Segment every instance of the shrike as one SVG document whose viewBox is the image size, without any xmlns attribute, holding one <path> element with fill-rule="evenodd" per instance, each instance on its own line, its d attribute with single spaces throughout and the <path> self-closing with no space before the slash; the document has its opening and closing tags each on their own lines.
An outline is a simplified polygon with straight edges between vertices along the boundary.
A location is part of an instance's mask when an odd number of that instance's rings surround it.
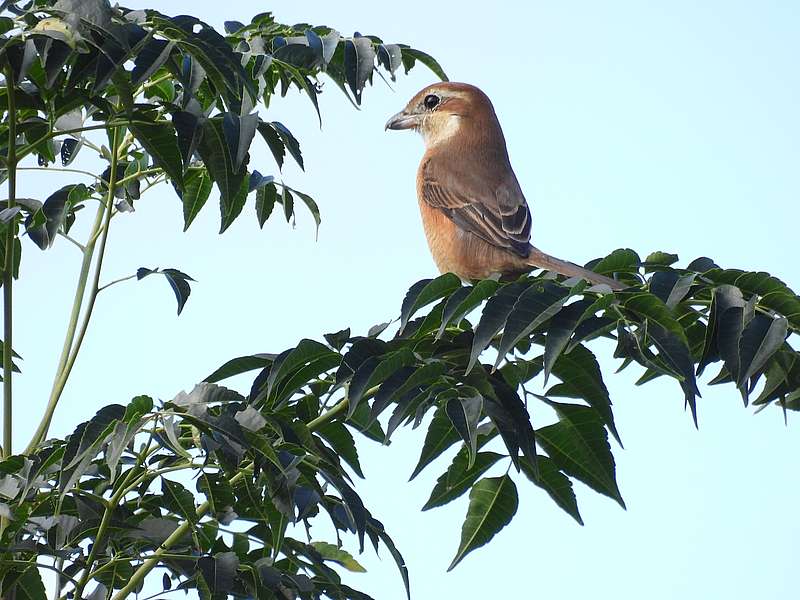
<svg viewBox="0 0 800 600">
<path fill-rule="evenodd" d="M 570 277 L 581 277 L 593 283 L 604 283 L 615 289 L 622 289 L 620 282 L 544 253 L 531 245 L 531 213 L 510 163 L 503 133 L 489 98 L 477 87 L 462 83 L 447 82 L 430 85 L 416 94 L 402 111 L 391 117 L 385 129 L 413 129 L 422 134 L 426 149 L 417 173 L 417 193 L 425 234 L 435 262 L 441 272 L 452 272 L 465 280 L 516 276 L 536 268 L 546 269 Z"/>
</svg>

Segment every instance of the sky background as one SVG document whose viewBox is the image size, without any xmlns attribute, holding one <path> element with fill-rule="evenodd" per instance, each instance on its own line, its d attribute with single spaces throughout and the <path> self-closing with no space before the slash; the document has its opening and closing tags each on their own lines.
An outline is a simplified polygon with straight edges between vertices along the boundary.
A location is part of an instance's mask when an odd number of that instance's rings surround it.
<svg viewBox="0 0 800 600">
<path fill-rule="evenodd" d="M 800 192 L 800 85 L 797 75 L 800 11 L 796 2 L 438 2 L 389 4 L 376 2 L 152 2 L 147 4 L 170 14 L 189 12 L 215 25 L 271 9 L 283 23 L 312 22 L 410 44 L 437 57 L 452 80 L 475 83 L 491 97 L 507 138 L 511 160 L 534 215 L 533 242 L 544 251 L 581 263 L 620 247 L 677 252 L 683 264 L 704 254 L 726 267 L 771 271 L 796 289 L 800 286 L 796 241 Z M 403 294 L 413 282 L 436 274 L 421 230 L 413 179 L 423 150 L 421 140 L 409 132 L 383 132 L 384 122 L 435 76 L 420 66 L 389 88 L 379 81 L 365 92 L 363 110 L 355 111 L 330 81 L 324 86 L 322 130 L 308 100 L 294 93 L 261 115 L 284 122 L 301 141 L 307 172 L 286 166 L 284 181 L 318 199 L 324 220 L 316 241 L 312 218 L 300 208 L 294 229 L 277 212 L 260 232 L 252 207 L 221 237 L 214 197 L 185 235 L 179 202 L 168 186 L 147 194 L 134 212 L 113 221 L 103 281 L 131 274 L 139 267 L 178 267 L 198 280 L 180 318 L 166 282 L 156 277 L 111 288 L 100 295 L 92 325 L 50 433 L 65 436 L 102 406 L 144 393 L 167 400 L 236 355 L 283 350 L 300 340 L 349 326 L 359 333 L 398 314 Z M 615 376 L 610 348 L 599 348 L 625 450 L 614 447 L 619 485 L 628 511 L 577 482 L 576 489 L 585 527 L 580 527 L 537 488 L 519 479 L 520 505 L 513 523 L 449 574 L 445 572 L 457 546 L 467 498 L 431 512 L 419 512 L 450 454 L 407 484 L 425 432 L 399 431 L 390 448 L 361 443 L 361 461 L 368 479 L 358 487 L 370 510 L 383 521 L 408 561 L 414 599 L 514 597 L 636 599 L 794 597 L 796 589 L 800 488 L 795 461 L 800 447 L 796 414 L 786 427 L 777 408 L 753 415 L 732 388 L 701 386 L 698 432 L 694 429 L 676 381 L 658 381 L 635 388 L 636 367 Z M 25 445 L 47 400 L 80 262 L 75 248 L 61 240 L 46 254 L 25 242 L 22 279 L 15 285 L 15 348 L 24 358 L 22 375 L 16 378 L 15 444 Z M 403 599 L 402 583 L 388 554 L 379 561 L 369 549 L 360 559 L 369 573 L 348 576 L 347 582 L 381 600 Z M 69 179 L 23 176 L 18 194 L 42 199 Z M 250 166 L 277 175 L 275 165 L 259 143 Z"/>
</svg>

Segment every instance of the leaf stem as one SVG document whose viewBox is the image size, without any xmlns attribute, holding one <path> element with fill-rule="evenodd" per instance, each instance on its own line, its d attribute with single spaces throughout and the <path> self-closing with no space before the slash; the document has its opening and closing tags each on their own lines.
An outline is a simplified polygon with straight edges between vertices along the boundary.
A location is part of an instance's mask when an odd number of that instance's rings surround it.
<svg viewBox="0 0 800 600">
<path fill-rule="evenodd" d="M 13 284 L 14 252 L 17 222 L 15 216 L 6 224 L 3 273 L 2 279 L 4 304 L 3 367 L 3 431 L 2 454 L 4 458 L 12 455 L 13 421 L 12 381 L 13 371 L 13 351 L 12 347 L 13 327 Z M 9 63 L 5 70 L 5 75 L 7 90 L 9 142 L 7 154 L 8 174 L 8 193 L 7 208 L 14 208 L 16 196 L 16 175 L 17 167 L 16 136 L 16 109 L 13 73 Z M 0 522 L 0 534 L 3 533 L 8 523 L 6 517 L 1 517 Z"/>
<path fill-rule="evenodd" d="M 124 177 L 117 182 L 117 186 L 122 186 L 130 181 L 151 175 L 159 175 L 164 172 L 161 168 L 157 167 L 150 169 L 145 169 Z"/>
<path fill-rule="evenodd" d="M 118 122 L 108 122 L 103 124 L 64 130 L 52 130 L 40 138 L 17 150 L 17 157 L 18 161 L 30 154 L 39 144 L 53 138 L 63 135 L 69 135 L 75 133 L 82 133 L 95 130 L 106 129 L 125 128 L 132 124 L 152 125 L 153 123 L 149 121 L 141 121 L 130 120 Z M 84 140 L 84 144 L 90 144 L 88 140 Z M 93 144 L 93 149 L 98 149 Z M 0 168 L 1 171 L 6 169 Z"/>
<path fill-rule="evenodd" d="M 112 281 L 104 285 L 103 285 L 98 288 L 98 293 L 103 290 L 112 286 L 113 285 L 126 281 L 136 278 L 138 276 L 135 274 L 131 274 L 133 275 L 126 276 Z"/>
<path fill-rule="evenodd" d="M 30 453 L 46 436 L 55 410 L 78 354 L 87 330 L 99 289 L 99 280 L 108 237 L 109 226 L 113 210 L 114 193 L 116 189 L 116 175 L 119 151 L 120 129 L 116 128 L 113 135 L 110 171 L 106 201 L 99 204 L 95 222 L 86 245 L 68 329 L 50 397 L 43 417 L 25 452 Z M 92 284 L 82 322 L 76 338 L 76 331 L 97 239 L 96 233 L 102 228 Z"/>
<path fill-rule="evenodd" d="M 85 250 L 85 246 L 67 234 L 62 231 L 60 231 L 57 233 L 76 246 L 82 252 L 86 251 Z"/>
<path fill-rule="evenodd" d="M 96 180 L 100 180 L 100 177 L 90 172 L 77 169 L 57 167 L 18 167 L 17 170 L 30 171 L 35 171 L 57 173 L 68 173 L 85 175 Z"/>
<path fill-rule="evenodd" d="M 12 455 L 13 415 L 12 389 L 13 363 L 12 339 L 13 335 L 13 285 L 14 255 L 16 231 L 16 216 L 7 223 L 4 242 L 5 246 L 3 272 L 4 326 L 3 345 L 3 440 L 2 449 L 4 458 Z M 14 88 L 14 77 L 11 67 L 7 65 L 5 75 L 7 89 L 9 141 L 7 158 L 8 170 L 8 192 L 7 209 L 15 207 L 16 191 L 17 158 L 16 147 L 16 106 Z M 0 532 L 5 528 L 5 519 L 0 524 Z"/>
<path fill-rule="evenodd" d="M 306 424 L 310 431 L 315 430 L 333 420 L 338 415 L 347 410 L 349 403 L 347 398 L 343 398 L 329 410 Z"/>
</svg>

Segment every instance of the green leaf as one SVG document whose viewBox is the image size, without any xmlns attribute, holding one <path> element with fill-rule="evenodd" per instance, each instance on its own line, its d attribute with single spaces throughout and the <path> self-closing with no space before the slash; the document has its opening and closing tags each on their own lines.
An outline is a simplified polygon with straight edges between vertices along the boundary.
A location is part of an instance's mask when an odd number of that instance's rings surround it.
<svg viewBox="0 0 800 600">
<path fill-rule="evenodd" d="M 404 395 L 414 390 L 421 392 L 425 386 L 429 386 L 445 373 L 446 365 L 440 361 L 432 361 L 416 369 L 412 367 L 406 367 L 397 371 L 383 382 L 375 395 L 375 399 L 372 405 L 370 416 L 371 420 L 377 418 L 391 403 L 396 401 Z"/>
<path fill-rule="evenodd" d="M 440 328 L 435 338 L 440 339 L 446 328 L 451 322 L 456 323 L 465 317 L 468 313 L 474 309 L 485 300 L 494 294 L 500 284 L 494 280 L 482 280 L 473 286 L 467 286 L 461 287 L 451 294 L 445 303 Z"/>
<path fill-rule="evenodd" d="M 314 359 L 295 371 L 278 385 L 277 384 L 271 398 L 276 408 L 283 406 L 285 402 L 289 400 L 293 394 L 303 387 L 307 386 L 322 374 L 340 365 L 341 361 L 341 356 L 337 353 L 332 352 Z"/>
<path fill-rule="evenodd" d="M 653 275 L 649 283 L 650 291 L 664 301 L 668 308 L 673 309 L 683 300 L 690 289 L 697 275 L 693 272 L 682 276 L 675 272 L 659 271 Z"/>
<path fill-rule="evenodd" d="M 718 332 L 722 315 L 728 309 L 734 307 L 743 307 L 745 303 L 740 289 L 730 285 L 723 285 L 713 289 L 711 305 L 705 335 L 703 351 L 696 370 L 698 376 L 702 373 L 707 365 L 721 358 L 718 340 Z"/>
<path fill-rule="evenodd" d="M 644 264 L 646 273 L 655 270 L 651 267 L 656 267 L 660 266 L 667 267 L 673 264 L 679 260 L 678 254 L 667 253 L 659 251 L 657 251 L 648 255 L 645 260 Z"/>
<path fill-rule="evenodd" d="M 460 439 L 459 435 L 453 426 L 443 407 L 439 407 L 435 412 L 424 441 L 420 456 L 416 465 L 409 479 L 410 480 L 414 479 L 424 468 Z"/>
<path fill-rule="evenodd" d="M 344 41 L 344 61 L 345 77 L 348 85 L 353 93 L 357 104 L 361 104 L 362 92 L 367 81 L 371 78 L 374 67 L 376 54 L 371 40 L 366 37 L 355 37 Z"/>
<path fill-rule="evenodd" d="M 229 156 L 233 159 L 233 166 L 234 172 L 239 172 L 244 162 L 255 134 L 259 120 L 258 113 L 253 113 L 249 115 L 241 116 L 227 111 L 223 116 L 223 130 L 228 147 Z"/>
<path fill-rule="evenodd" d="M 555 363 L 553 373 L 563 382 L 554 386 L 546 392 L 546 396 L 556 396 L 583 399 L 600 414 L 604 422 L 621 446 L 620 439 L 614 421 L 609 393 L 604 383 L 599 365 L 593 353 L 580 343 L 570 353 L 561 355 Z"/>
<path fill-rule="evenodd" d="M 796 296 L 781 292 L 771 292 L 761 298 L 759 304 L 776 312 L 786 317 L 789 321 L 795 331 L 800 331 L 800 299 Z"/>
<path fill-rule="evenodd" d="M 134 570 L 130 561 L 121 559 L 116 556 L 108 568 L 106 568 L 96 576 L 97 581 L 104 585 L 109 589 L 120 589 L 128 583 L 133 575 Z M 91 600 L 98 595 L 95 593 L 87 597 Z"/>
<path fill-rule="evenodd" d="M 504 527 L 510 522 L 516 512 L 518 505 L 518 497 L 516 487 L 509 475 L 493 478 L 484 478 L 474 485 L 470 493 L 470 501 L 466 518 L 462 527 L 461 540 L 456 554 L 447 571 L 452 570 L 469 552 L 487 543 Z"/>
<path fill-rule="evenodd" d="M 353 558 L 349 553 L 335 545 L 325 542 L 312 542 L 311 545 L 317 550 L 324 560 L 332 561 L 340 565 L 349 571 L 354 572 L 366 572 L 366 569 Z"/>
<path fill-rule="evenodd" d="M 559 470 L 550 458 L 541 455 L 537 457 L 538 473 L 533 469 L 530 461 L 525 459 L 521 462 L 522 470 L 528 478 L 536 485 L 547 492 L 556 504 L 576 520 L 580 525 L 584 524 L 580 515 L 575 494 L 570 479 Z"/>
<path fill-rule="evenodd" d="M 354 438 L 345 425 L 339 422 L 330 422 L 317 429 L 317 432 L 330 444 L 333 449 L 353 470 L 359 477 L 364 478 L 357 451 Z"/>
<path fill-rule="evenodd" d="M 67 203 L 70 193 L 75 186 L 71 185 L 61 188 L 48 197 L 39 209 L 29 215 L 25 222 L 26 230 L 29 237 L 41 250 L 45 250 L 52 246 L 59 230 L 64 224 L 67 214 Z"/>
<path fill-rule="evenodd" d="M 145 395 L 141 395 L 133 398 L 126 408 L 124 413 L 123 422 L 130 424 L 137 420 L 144 415 L 153 410 L 153 399 Z"/>
<path fill-rule="evenodd" d="M 292 194 L 287 186 L 283 185 L 282 187 L 280 201 L 283 207 L 284 211 L 284 215 L 288 224 L 290 222 L 294 214 L 294 203 Z"/>
<path fill-rule="evenodd" d="M 406 74 L 414 65 L 417 60 L 427 67 L 438 77 L 443 81 L 448 81 L 448 78 L 440 65 L 433 57 L 426 53 L 400 44 L 402 52 L 402 60 Z"/>
<path fill-rule="evenodd" d="M 223 473 L 204 472 L 199 475 L 197 482 L 197 491 L 205 495 L 211 506 L 212 514 L 217 514 L 221 513 L 227 508 L 232 507 L 235 501 L 233 491 L 229 482 Z"/>
<path fill-rule="evenodd" d="M 174 292 L 178 305 L 178 314 L 180 315 L 191 292 L 189 281 L 195 281 L 191 277 L 180 271 L 172 268 L 160 269 L 151 269 L 140 267 L 136 272 L 137 281 L 152 274 L 159 274 L 164 275 Z"/>
<path fill-rule="evenodd" d="M 765 404 L 783 397 L 800 387 L 800 362 L 797 354 L 788 344 L 784 344 L 784 348 L 773 356 L 769 361 L 765 370 L 766 382 L 760 394 L 753 404 L 758 405 Z"/>
<path fill-rule="evenodd" d="M 361 403 L 360 406 L 353 415 L 352 414 L 344 424 L 353 428 L 366 437 L 371 440 L 382 444 L 386 443 L 386 435 L 378 421 L 370 418 L 370 410 L 367 403 Z"/>
<path fill-rule="evenodd" d="M 257 354 L 253 355 L 243 356 L 229 360 L 208 376 L 201 381 L 212 383 L 250 371 L 257 369 L 262 369 L 274 361 L 275 355 L 267 354 Z"/>
<path fill-rule="evenodd" d="M 733 306 L 720 313 L 717 325 L 717 342 L 720 355 L 724 361 L 725 367 L 734 381 L 739 382 L 741 370 L 740 368 L 741 362 L 739 350 L 741 337 L 745 327 L 746 311 L 744 306 Z"/>
<path fill-rule="evenodd" d="M 479 452 L 475 457 L 473 464 L 469 465 L 470 460 L 469 454 L 464 447 L 455 457 L 445 473 L 438 478 L 428 500 L 421 509 L 425 511 L 435 507 L 442 506 L 461 496 L 493 465 L 505 456 L 492 452 Z"/>
<path fill-rule="evenodd" d="M 594 272 L 606 275 L 611 275 L 616 272 L 636 273 L 640 265 L 640 257 L 636 252 L 628 248 L 616 249 L 606 257 L 602 259 L 591 267 Z"/>
<path fill-rule="evenodd" d="M 269 183 L 256 189 L 256 202 L 255 204 L 257 217 L 260 228 L 262 228 L 272 212 L 276 201 L 278 197 L 275 183 Z"/>
<path fill-rule="evenodd" d="M 479 356 L 488 345 L 494 336 L 504 327 L 506 320 L 512 311 L 521 293 L 529 287 L 529 282 L 515 282 L 501 288 L 499 292 L 488 300 L 485 305 L 479 323 L 475 329 L 470 357 L 466 371 L 468 373 L 472 370 Z"/>
<path fill-rule="evenodd" d="M 498 349 L 498 355 L 495 362 L 496 369 L 506 356 L 517 344 L 521 340 L 561 310 L 562 307 L 570 296 L 570 290 L 560 285 L 546 281 L 541 285 L 534 285 L 523 292 L 519 297 L 506 321 L 502 337 Z"/>
<path fill-rule="evenodd" d="M 10 572 L 6 572 L 2 579 L 2 593 L 4 598 L 12 598 L 15 600 L 47 600 L 47 595 L 38 569 L 35 564 L 31 564 L 31 566 L 23 567 L 15 565 Z"/>
<path fill-rule="evenodd" d="M 267 144 L 276 161 L 279 169 L 281 169 L 283 165 L 285 154 L 285 145 L 275 127 L 268 122 L 260 121 L 257 126 L 257 130 Z"/>
<path fill-rule="evenodd" d="M 184 179 L 184 188 L 181 197 L 183 206 L 184 224 L 184 231 L 186 231 L 205 204 L 211 192 L 212 184 L 208 171 L 204 168 L 189 168 Z"/>
<path fill-rule="evenodd" d="M 154 74 L 168 59 L 175 45 L 174 41 L 152 39 L 139 51 L 134 60 L 134 68 L 131 74 L 131 85 L 137 86 Z"/>
<path fill-rule="evenodd" d="M 396 44 L 378 44 L 377 56 L 378 64 L 382 66 L 390 75 L 393 82 L 396 79 L 395 74 L 396 70 L 402 65 L 402 51 L 400 46 Z"/>
<path fill-rule="evenodd" d="M 172 123 L 177 135 L 177 141 L 182 161 L 185 167 L 188 167 L 193 158 L 202 134 L 201 118 L 191 112 L 185 111 L 172 112 Z"/>
<path fill-rule="evenodd" d="M 688 344 L 684 329 L 674 317 L 671 311 L 662 300 L 653 294 L 645 292 L 637 293 L 621 296 L 624 308 L 633 312 L 639 316 L 648 319 L 675 334 L 684 344 Z"/>
<path fill-rule="evenodd" d="M 274 121 L 268 124 L 277 134 L 284 146 L 290 153 L 302 170 L 304 170 L 304 163 L 301 152 L 299 143 L 289 129 L 281 123 L 277 121 Z M 258 130 L 261 131 L 260 125 Z"/>
<path fill-rule="evenodd" d="M 384 544 L 388 549 L 394 560 L 400 572 L 404 585 L 408 599 L 410 600 L 410 591 L 408 570 L 404 559 L 391 538 L 385 531 L 383 525 L 375 519 L 371 518 L 368 521 L 369 532 L 371 536 L 377 536 Z"/>
<path fill-rule="evenodd" d="M 247 174 L 244 169 L 237 171 L 231 158 L 225 138 L 222 122 L 220 118 L 207 119 L 203 126 L 203 134 L 198 147 L 198 151 L 211 177 L 217 185 L 221 195 L 220 206 L 222 217 L 220 234 L 226 229 L 240 213 L 246 199 L 248 181 Z"/>
<path fill-rule="evenodd" d="M 782 317 L 776 318 L 768 317 L 762 314 L 756 314 L 743 330 L 739 344 L 740 366 L 740 374 L 737 383 L 739 387 L 745 386 L 749 379 L 759 372 L 769 359 L 783 344 L 788 332 L 788 320 Z"/>
<path fill-rule="evenodd" d="M 301 368 L 312 362 L 328 356 L 332 356 L 339 357 L 338 353 L 333 352 L 329 347 L 314 340 L 307 339 L 303 339 L 297 346 L 280 354 L 275 360 L 267 381 L 267 395 L 270 397 L 277 384 L 281 382 Z"/>
<path fill-rule="evenodd" d="M 706 271 L 703 276 L 718 284 L 726 284 L 733 285 L 745 292 L 749 294 L 756 294 L 760 296 L 778 292 L 796 296 L 795 292 L 790 288 L 781 280 L 765 272 L 747 272 L 736 269 L 730 269 L 726 270 L 717 268 Z"/>
<path fill-rule="evenodd" d="M 316 233 L 318 234 L 320 223 L 321 225 L 321 218 L 319 208 L 317 204 L 311 196 L 292 188 L 292 192 L 300 198 L 306 206 L 312 215 L 316 226 Z"/>
<path fill-rule="evenodd" d="M 682 388 L 684 392 L 686 402 L 690 408 L 695 426 L 697 426 L 696 396 L 700 395 L 696 382 L 692 358 L 687 345 L 671 332 L 653 324 L 648 331 L 650 340 L 654 342 L 659 351 L 659 358 L 663 359 L 672 372 L 679 374 Z"/>
<path fill-rule="evenodd" d="M 457 276 L 451 273 L 446 273 L 434 279 L 427 279 L 419 281 L 412 286 L 408 291 L 402 303 L 401 312 L 400 332 L 402 332 L 411 317 L 421 308 L 452 293 L 461 287 L 461 281 Z"/>
<path fill-rule="evenodd" d="M 477 432 L 478 424 L 482 417 L 483 397 L 474 389 L 468 396 L 452 398 L 445 403 L 445 411 L 454 427 L 466 445 L 469 457 L 468 468 L 473 466 L 477 449 Z M 465 391 L 462 387 L 460 391 Z"/>
<path fill-rule="evenodd" d="M 193 523 L 197 522 L 198 518 L 194 502 L 193 495 L 180 483 L 171 481 L 163 477 L 161 479 L 161 487 L 164 500 L 164 505 L 167 509 Z"/>
<path fill-rule="evenodd" d="M 214 598 L 220 597 L 226 598 L 232 590 L 236 579 L 237 570 L 239 566 L 239 560 L 235 553 L 231 552 L 221 552 L 211 556 L 203 556 L 197 562 L 197 567 Z"/>
<path fill-rule="evenodd" d="M 385 380 L 399 369 L 412 363 L 414 359 L 409 349 L 403 348 L 380 359 L 376 357 L 371 357 L 358 367 L 349 384 L 347 395 L 349 404 L 348 411 L 348 417 L 354 413 L 365 393 Z"/>
<path fill-rule="evenodd" d="M 150 124 L 144 124 L 138 121 L 129 125 L 131 131 L 148 154 L 153 157 L 155 165 L 163 169 L 178 190 L 183 188 L 183 165 L 176 135 L 172 123 L 165 120 Z"/>
<path fill-rule="evenodd" d="M 608 443 L 606 430 L 597 411 L 588 407 L 552 402 L 547 402 L 558 412 L 559 422 L 536 430 L 537 440 L 559 469 L 579 479 L 596 491 L 615 499 L 624 509 L 625 505 L 616 483 L 614 460 Z"/>
<path fill-rule="evenodd" d="M 566 347 L 569 340 L 578 325 L 584 318 L 585 312 L 595 304 L 592 299 L 585 299 L 566 306 L 552 317 L 546 336 L 543 364 L 544 370 L 544 383 L 546 384 L 554 364 Z M 609 295 L 604 297 L 614 297 Z"/>
</svg>

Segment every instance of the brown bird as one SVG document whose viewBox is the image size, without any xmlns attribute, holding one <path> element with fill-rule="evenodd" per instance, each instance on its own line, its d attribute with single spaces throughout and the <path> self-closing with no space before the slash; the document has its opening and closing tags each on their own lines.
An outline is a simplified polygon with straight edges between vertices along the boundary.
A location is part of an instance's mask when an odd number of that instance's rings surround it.
<svg viewBox="0 0 800 600">
<path fill-rule="evenodd" d="M 441 272 L 452 272 L 465 280 L 516 276 L 536 268 L 546 269 L 570 277 L 581 277 L 593 283 L 607 284 L 613 289 L 624 288 L 619 282 L 543 252 L 531 245 L 531 213 L 510 163 L 502 130 L 489 98 L 477 87 L 462 83 L 447 82 L 430 85 L 415 95 L 404 109 L 389 119 L 385 129 L 413 129 L 422 134 L 426 148 L 417 173 L 417 194 L 426 237 L 435 262 Z"/>
</svg>

